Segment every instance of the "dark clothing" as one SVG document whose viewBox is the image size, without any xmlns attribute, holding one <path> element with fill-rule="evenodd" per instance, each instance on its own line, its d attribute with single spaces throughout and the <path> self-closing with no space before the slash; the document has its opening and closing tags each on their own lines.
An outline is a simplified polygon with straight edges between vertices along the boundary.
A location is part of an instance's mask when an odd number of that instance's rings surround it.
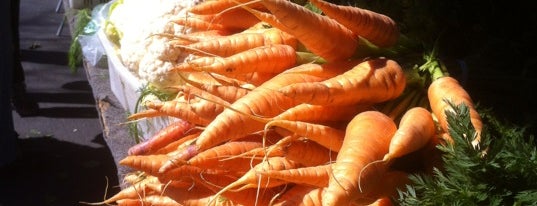
<svg viewBox="0 0 537 206">
<path fill-rule="evenodd" d="M 16 38 L 13 35 L 13 28 L 12 19 L 13 18 L 12 11 L 18 13 L 18 8 L 16 12 L 13 8 L 16 2 L 8 0 L 9 1 L 1 1 L 0 19 L 2 19 L 1 26 L 1 31 L 9 31 L 7 32 L 0 32 L 0 85 L 1 83 L 0 90 L 0 167 L 11 162 L 15 159 L 17 146 L 16 142 L 18 137 L 14 129 L 12 114 L 11 103 L 13 77 L 14 71 L 14 60 L 16 55 L 15 47 L 19 43 L 13 44 Z"/>
</svg>

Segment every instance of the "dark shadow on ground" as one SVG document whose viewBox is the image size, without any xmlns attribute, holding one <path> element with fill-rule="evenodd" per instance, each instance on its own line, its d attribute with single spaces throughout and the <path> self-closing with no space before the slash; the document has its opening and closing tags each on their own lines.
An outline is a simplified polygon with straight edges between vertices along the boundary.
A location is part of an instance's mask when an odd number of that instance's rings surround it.
<svg viewBox="0 0 537 206">
<path fill-rule="evenodd" d="M 93 105 L 95 104 L 95 100 L 91 93 L 89 92 L 62 92 L 60 93 L 28 93 L 28 95 L 35 99 L 37 101 L 41 103 L 47 102 L 48 103 L 54 103 L 87 104 Z"/>
<path fill-rule="evenodd" d="M 52 51 L 38 50 L 32 50 L 22 49 L 21 52 L 21 60 L 24 61 L 36 63 L 49 64 L 65 66 L 69 64 L 68 63 L 67 52 Z"/>
<path fill-rule="evenodd" d="M 106 188 L 108 188 L 108 196 L 119 191 L 118 186 L 117 169 L 112 156 L 102 136 L 98 134 L 93 141 L 103 146 L 98 148 L 94 148 L 57 140 L 49 137 L 32 138 L 19 140 L 19 147 L 20 153 L 17 160 L 12 164 L 0 169 L 0 206 L 12 206 L 16 205 L 27 206 L 67 206 L 80 205 L 79 201 L 90 202 L 98 202 L 103 200 Z"/>
</svg>

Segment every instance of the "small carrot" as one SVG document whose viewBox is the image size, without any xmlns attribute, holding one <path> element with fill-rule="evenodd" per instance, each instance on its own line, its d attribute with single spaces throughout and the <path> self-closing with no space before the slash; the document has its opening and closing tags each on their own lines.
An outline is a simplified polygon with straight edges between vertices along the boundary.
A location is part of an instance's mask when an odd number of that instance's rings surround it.
<svg viewBox="0 0 537 206">
<path fill-rule="evenodd" d="M 482 120 L 475 107 L 474 103 L 469 94 L 455 78 L 447 76 L 446 77 L 442 77 L 435 80 L 429 85 L 428 92 L 428 96 L 430 103 L 431 110 L 437 118 L 442 129 L 446 132 L 448 131 L 447 115 L 446 112 L 452 111 L 450 104 L 446 101 L 449 101 L 455 105 L 464 104 L 469 108 L 471 123 L 476 131 L 475 132 L 472 143 L 475 148 L 479 147 L 480 137 L 483 126 Z"/>
<path fill-rule="evenodd" d="M 399 30 L 395 21 L 391 18 L 383 14 L 353 6 L 343 6 L 335 4 L 322 0 L 310 0 L 310 2 L 321 10 L 326 15 L 333 19 L 353 32 L 353 33 L 366 39 L 377 46 L 382 47 L 389 47 L 395 45 L 399 37 Z"/>
<path fill-rule="evenodd" d="M 332 165 L 332 174 L 330 177 L 329 184 L 323 195 L 323 205 L 348 205 L 353 201 L 362 197 L 374 189 L 376 184 L 383 178 L 381 175 L 385 169 L 379 165 L 372 165 L 364 171 L 364 167 L 370 163 L 380 159 L 388 152 L 390 140 L 397 128 L 393 120 L 381 112 L 375 111 L 365 111 L 355 116 L 348 124 L 344 141 L 335 161 Z"/>
<path fill-rule="evenodd" d="M 119 163 L 121 165 L 127 166 L 131 168 L 145 172 L 151 175 L 158 175 L 158 169 L 168 160 L 168 156 L 166 155 L 129 155 L 120 160 Z"/>
<path fill-rule="evenodd" d="M 321 82 L 304 84 L 298 83 L 289 85 L 279 89 L 283 94 L 297 101 L 305 103 L 323 105 L 340 105 L 364 103 L 376 103 L 385 101 L 397 97 L 403 92 L 406 85 L 406 80 L 401 66 L 395 61 L 383 58 L 375 58 L 360 63 L 350 70 L 339 75 Z M 355 93 L 355 95 L 348 95 Z"/>
<path fill-rule="evenodd" d="M 285 182 L 274 179 L 267 178 L 261 175 L 259 175 L 258 171 L 281 170 L 295 168 L 299 166 L 297 163 L 288 160 L 282 157 L 271 157 L 273 158 L 268 158 L 266 162 L 262 162 L 254 166 L 253 168 L 231 184 L 229 184 L 216 193 L 216 197 L 227 191 L 239 191 L 250 188 L 257 188 L 255 189 L 263 188 L 267 188 L 276 187 L 285 184 Z"/>
<path fill-rule="evenodd" d="M 173 71 L 184 72 L 204 71 L 226 75 L 231 74 L 250 73 L 254 72 L 273 73 L 278 73 L 294 66 L 297 62 L 297 55 L 294 49 L 288 45 L 278 44 L 273 44 L 275 45 L 262 46 L 249 49 L 227 57 L 200 57 L 180 64 L 171 70 Z M 269 64 L 266 62 L 272 62 Z"/>
<path fill-rule="evenodd" d="M 358 43 L 357 39 L 351 31 L 338 23 L 334 20 L 324 16 L 315 13 L 309 10 L 304 7 L 287 0 L 261 0 L 262 4 L 270 11 L 270 14 L 248 10 L 261 20 L 270 23 L 274 26 L 294 36 L 311 52 L 318 55 L 329 62 L 349 59 L 355 53 L 358 48 Z"/>
<path fill-rule="evenodd" d="M 293 185 L 290 189 L 286 190 L 284 194 L 280 197 L 276 199 L 276 202 L 272 205 L 277 206 L 318 206 L 322 204 L 322 194 L 325 189 L 324 187 L 317 187 L 306 185 Z"/>
<path fill-rule="evenodd" d="M 151 183 L 156 183 L 160 181 L 154 176 L 151 176 L 137 183 L 124 188 L 114 195 L 101 202 L 97 202 L 93 203 L 89 202 L 82 202 L 83 204 L 90 205 L 99 205 L 110 204 L 123 199 L 133 199 L 141 197 L 152 194 L 156 191 L 153 191 L 147 188 L 147 185 Z"/>
<path fill-rule="evenodd" d="M 413 107 L 404 114 L 399 124 L 399 127 L 391 140 L 388 153 L 383 157 L 382 161 L 388 161 L 394 158 L 397 158 L 423 148 L 434 136 L 436 132 L 435 124 L 429 111 L 421 107 Z"/>
<path fill-rule="evenodd" d="M 171 123 L 167 126 L 159 131 L 146 141 L 133 146 L 128 149 L 128 155 L 139 155 L 148 154 L 153 152 L 176 140 L 181 138 L 185 136 L 194 126 L 194 125 L 186 121 L 178 120 Z"/>
<path fill-rule="evenodd" d="M 167 154 L 172 152 L 176 150 L 183 144 L 188 141 L 192 141 L 199 136 L 200 132 L 201 131 L 197 130 L 194 132 L 189 132 L 189 134 L 185 135 L 179 139 L 169 143 L 169 144 L 166 145 L 153 152 L 145 153 L 146 154 Z"/>
<path fill-rule="evenodd" d="M 144 104 L 151 109 L 143 110 L 129 115 L 128 120 L 134 120 L 143 118 L 158 117 L 165 116 L 178 118 L 196 125 L 205 125 L 209 124 L 211 120 L 206 118 L 201 114 L 196 113 L 191 107 L 189 103 L 180 100 L 174 99 L 175 100 L 164 101 L 166 102 L 153 101 L 149 101 Z M 210 106 L 216 106 L 215 104 Z"/>
</svg>

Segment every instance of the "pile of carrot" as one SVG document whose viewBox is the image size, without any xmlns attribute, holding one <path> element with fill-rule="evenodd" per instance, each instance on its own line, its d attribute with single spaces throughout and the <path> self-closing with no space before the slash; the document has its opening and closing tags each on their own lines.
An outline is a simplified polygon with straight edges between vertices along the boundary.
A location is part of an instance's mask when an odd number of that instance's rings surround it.
<svg viewBox="0 0 537 206">
<path fill-rule="evenodd" d="M 404 68 L 394 59 L 373 55 L 372 50 L 394 46 L 397 42 L 399 31 L 395 22 L 385 15 L 356 7 L 335 5 L 322 0 L 309 0 L 324 13 L 315 13 L 300 5 L 284 0 L 212 0 L 203 2 L 191 8 L 189 17 L 176 19 L 172 22 L 191 28 L 191 32 L 176 37 L 173 47 L 181 48 L 188 59 L 172 70 L 184 78 L 184 84 L 167 89 L 177 94 L 173 100 L 145 102 L 145 109 L 129 116 L 130 121 L 161 116 L 174 117 L 175 121 L 146 141 L 131 147 L 128 155 L 118 163 L 132 168 L 133 172 L 124 178 L 129 186 L 103 201 L 89 204 L 152 205 L 390 205 L 393 197 L 409 183 L 408 175 L 415 172 L 431 172 L 433 167 L 441 167 L 440 152 L 434 147 L 449 140 L 444 113 L 450 111 L 448 101 L 456 104 L 465 103 L 475 110 L 470 96 L 456 80 L 448 75 L 435 79 L 429 85 L 417 87 L 408 78 L 409 68 Z M 476 131 L 474 141 L 479 142 L 480 121 L 479 114 L 471 112 Z"/>
</svg>

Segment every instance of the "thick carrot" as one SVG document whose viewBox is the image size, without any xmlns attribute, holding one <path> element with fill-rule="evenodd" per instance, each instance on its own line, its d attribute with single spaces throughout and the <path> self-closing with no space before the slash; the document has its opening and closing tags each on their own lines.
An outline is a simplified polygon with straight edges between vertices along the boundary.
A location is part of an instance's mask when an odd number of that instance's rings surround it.
<svg viewBox="0 0 537 206">
<path fill-rule="evenodd" d="M 344 68 L 329 68 L 325 65 L 309 64 L 304 64 L 285 71 L 259 86 L 240 99 L 234 102 L 230 107 L 226 109 L 211 122 L 200 135 L 194 144 L 184 149 L 182 156 L 178 159 L 188 160 L 198 153 L 220 144 L 229 140 L 239 138 L 256 131 L 261 131 L 264 127 L 264 123 L 250 118 L 253 114 L 267 116 L 274 116 L 289 108 L 298 105 L 292 100 L 274 90 L 290 83 L 319 81 L 337 75 Z M 167 167 L 173 167 L 173 163 L 170 162 L 161 168 L 161 172 L 170 169 Z M 251 116 L 239 115 L 241 114 L 246 114 Z"/>
<path fill-rule="evenodd" d="M 325 14 L 350 30 L 357 35 L 362 37 L 379 47 L 389 47 L 395 45 L 399 37 L 399 30 L 395 21 L 386 15 L 368 10 L 353 6 L 344 6 L 335 4 L 322 0 L 310 0 L 310 2 L 321 10 Z"/>
<path fill-rule="evenodd" d="M 278 73 L 292 67 L 297 64 L 297 55 L 295 51 L 291 46 L 280 44 L 275 44 L 273 45 L 261 46 L 246 50 L 227 57 L 200 57 L 180 64 L 172 69 L 172 71 L 185 72 L 204 71 L 226 75 L 231 74 L 239 74 L 256 72 L 269 73 Z M 266 62 L 272 62 L 269 64 Z"/>
<path fill-rule="evenodd" d="M 363 103 L 376 103 L 386 101 L 398 97 L 403 91 L 406 85 L 406 80 L 401 66 L 395 61 L 383 58 L 375 58 L 360 63 L 350 70 L 339 75 L 321 82 L 304 84 L 300 83 L 289 85 L 279 89 L 283 94 L 297 101 L 305 103 L 323 105 L 343 105 Z"/>
<path fill-rule="evenodd" d="M 325 165 L 321 165 L 295 168 L 283 170 L 277 170 L 257 171 L 260 175 L 285 181 L 289 183 L 308 185 L 318 187 L 328 187 L 329 178 L 331 173 L 331 164 L 327 164 Z"/>
<path fill-rule="evenodd" d="M 140 155 L 152 153 L 172 142 L 176 140 L 180 139 L 186 135 L 195 125 L 179 119 L 171 123 L 167 126 L 159 131 L 148 140 L 133 146 L 128 149 L 128 155 Z"/>
<path fill-rule="evenodd" d="M 209 56 L 228 57 L 241 52 L 258 47 L 276 44 L 283 44 L 288 45 L 295 49 L 297 48 L 297 42 L 296 38 L 287 33 L 275 28 L 271 28 L 267 29 L 263 29 L 264 31 L 255 33 L 251 32 L 242 33 L 238 33 L 222 37 L 215 38 L 208 40 L 190 44 L 186 46 L 178 45 L 183 51 L 199 56 Z"/>
<path fill-rule="evenodd" d="M 469 108 L 471 122 L 475 130 L 475 132 L 472 143 L 475 148 L 479 146 L 481 132 L 483 127 L 482 119 L 476 109 L 474 103 L 469 94 L 455 78 L 447 76 L 436 79 L 430 84 L 428 90 L 428 96 L 430 103 L 431 110 L 436 117 L 442 129 L 446 132 L 448 131 L 447 117 L 446 112 L 452 111 L 450 104 L 445 101 L 449 101 L 455 105 L 464 104 Z"/>
<path fill-rule="evenodd" d="M 397 158 L 418 150 L 422 148 L 433 138 L 436 133 L 436 128 L 431 113 L 427 109 L 420 107 L 413 107 L 404 114 L 399 124 L 399 127 L 391 140 L 388 153 L 383 157 L 383 161 L 388 161 L 394 158 Z"/>
<path fill-rule="evenodd" d="M 348 124 L 344 141 L 335 161 L 332 165 L 332 174 L 329 180 L 329 184 L 323 195 L 323 205 L 348 205 L 353 201 L 362 197 L 375 190 L 375 185 L 383 179 L 382 174 L 385 169 L 382 165 L 374 164 L 364 170 L 364 167 L 370 163 L 381 159 L 388 152 L 390 140 L 397 128 L 393 120 L 381 112 L 375 111 L 365 111 L 355 116 Z"/>
<path fill-rule="evenodd" d="M 332 61 L 345 60 L 351 57 L 355 53 L 358 48 L 358 43 L 357 39 L 351 31 L 338 23 L 334 20 L 324 16 L 315 13 L 309 10 L 304 7 L 287 0 L 261 0 L 262 4 L 271 12 L 272 16 L 266 13 L 257 12 L 253 12 L 260 20 L 265 21 L 282 30 L 294 36 L 311 52 L 318 55 L 327 61 Z"/>
<path fill-rule="evenodd" d="M 330 163 L 336 159 L 337 153 L 330 150 L 313 141 L 309 140 L 298 140 L 292 142 L 284 148 L 285 154 L 284 154 L 287 159 L 297 162 L 305 166 L 312 166 Z"/>
<path fill-rule="evenodd" d="M 344 131 L 328 126 L 306 122 L 299 121 L 279 120 L 273 120 L 266 124 L 265 128 L 276 127 L 283 128 L 292 132 L 300 136 L 302 136 L 319 144 L 333 151 L 338 152 L 341 147 L 342 143 L 345 136 L 345 131 Z"/>
<path fill-rule="evenodd" d="M 393 170 L 389 171 L 384 172 L 386 173 L 381 173 L 382 179 L 375 182 L 372 182 L 371 186 L 371 190 L 367 194 L 361 195 L 361 197 L 351 202 L 355 205 L 367 205 L 374 204 L 379 198 L 388 197 L 394 197 L 398 195 L 398 191 L 402 191 L 406 190 L 405 185 L 412 183 L 408 178 L 409 174 L 402 171 Z"/>
</svg>

